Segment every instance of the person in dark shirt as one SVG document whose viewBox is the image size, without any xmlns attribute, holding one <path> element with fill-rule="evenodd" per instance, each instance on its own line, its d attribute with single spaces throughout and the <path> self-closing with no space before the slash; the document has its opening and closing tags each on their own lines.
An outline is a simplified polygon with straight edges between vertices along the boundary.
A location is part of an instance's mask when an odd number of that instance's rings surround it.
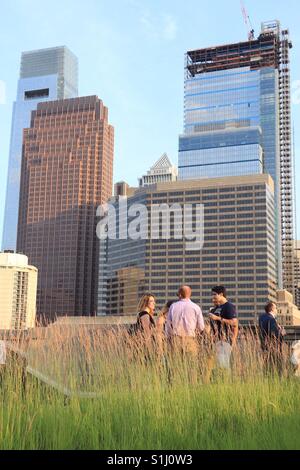
<svg viewBox="0 0 300 470">
<path fill-rule="evenodd" d="M 227 300 L 226 290 L 224 286 L 215 286 L 212 290 L 212 300 L 214 307 L 210 309 L 209 318 L 210 327 L 209 329 L 210 333 L 208 336 L 209 341 L 208 348 L 209 353 L 206 371 L 204 378 L 205 383 L 209 383 L 211 378 L 212 372 L 218 362 L 218 354 L 217 349 L 222 343 L 222 349 L 226 348 L 230 350 L 230 354 L 236 342 L 238 331 L 238 322 L 236 308 L 232 303 Z"/>
<path fill-rule="evenodd" d="M 259 321 L 259 330 L 261 345 L 264 356 L 265 367 L 267 372 L 271 372 L 275 368 L 280 374 L 282 371 L 282 349 L 285 332 L 284 328 L 279 325 L 276 319 L 277 311 L 277 305 L 273 302 L 268 302 L 265 307 L 265 313 L 260 316 Z"/>
<path fill-rule="evenodd" d="M 212 289 L 212 300 L 215 307 L 211 309 L 209 316 L 210 321 L 210 325 L 213 336 L 217 341 L 225 341 L 229 343 L 233 346 L 235 345 L 238 334 L 238 325 L 237 314 L 235 305 L 227 300 L 226 288 L 222 286 L 217 286 Z"/>
</svg>

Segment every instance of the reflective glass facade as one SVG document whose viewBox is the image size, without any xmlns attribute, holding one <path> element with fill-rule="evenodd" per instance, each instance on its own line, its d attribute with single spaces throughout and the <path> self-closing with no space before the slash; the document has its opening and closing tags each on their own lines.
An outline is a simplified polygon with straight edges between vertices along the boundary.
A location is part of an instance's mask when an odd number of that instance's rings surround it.
<svg viewBox="0 0 300 470">
<path fill-rule="evenodd" d="M 179 179 L 220 176 L 235 176 L 259 173 L 263 172 L 263 159 L 260 97 L 261 93 L 261 77 L 260 70 L 251 70 L 250 67 L 241 68 L 197 74 L 191 78 L 187 78 L 185 82 L 184 123 L 184 135 L 179 138 Z"/>
<path fill-rule="evenodd" d="M 76 97 L 78 94 L 78 70 L 77 59 L 69 49 L 65 47 L 52 48 L 23 53 L 21 60 L 20 78 L 18 82 L 17 97 L 13 107 L 9 161 L 7 183 L 2 244 L 2 249 L 16 249 L 20 179 L 22 152 L 23 129 L 30 127 L 31 112 L 36 109 L 39 102 Z"/>
<path fill-rule="evenodd" d="M 239 123 L 244 122 L 253 125 L 257 125 L 259 121 L 259 71 L 247 69 L 242 71 L 237 69 L 205 73 L 185 80 L 185 121 L 184 123 L 185 133 L 201 132 L 207 130 L 217 130 L 232 127 L 240 127 Z M 245 127 L 244 123 L 241 127 Z"/>
<path fill-rule="evenodd" d="M 216 148 L 190 151 L 185 151 L 185 165 L 181 165 L 181 175 L 182 179 L 189 179 L 195 177 L 195 170 L 198 172 L 205 171 L 205 177 L 230 176 L 246 175 L 258 173 L 262 173 L 262 152 L 259 144 L 255 144 L 253 145 L 245 145 L 243 148 L 243 154 L 241 155 L 240 147 L 227 147 L 215 149 Z"/>
<path fill-rule="evenodd" d="M 51 75 L 55 73 L 58 77 L 57 86 L 57 99 L 66 99 L 78 96 L 78 63 L 77 58 L 65 45 L 60 47 L 57 47 L 25 52 L 23 52 L 21 60 L 20 79 L 27 78 Z"/>
<path fill-rule="evenodd" d="M 278 55 L 274 41 L 275 37 L 262 35 L 258 40 L 206 49 L 201 49 L 188 52 L 186 56 L 186 72 L 184 94 L 184 132 L 179 139 L 179 160 L 178 164 L 179 180 L 187 179 L 258 174 L 264 172 L 271 175 L 275 184 L 274 192 L 276 232 L 276 255 L 278 262 L 278 278 L 280 287 L 282 278 L 281 265 L 281 236 L 280 167 L 280 105 Z"/>
</svg>

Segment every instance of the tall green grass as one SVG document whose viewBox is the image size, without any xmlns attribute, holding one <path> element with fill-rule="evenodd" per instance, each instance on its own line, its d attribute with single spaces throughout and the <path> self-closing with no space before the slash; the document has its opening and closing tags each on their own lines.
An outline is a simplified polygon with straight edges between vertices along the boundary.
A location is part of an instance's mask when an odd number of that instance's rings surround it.
<svg viewBox="0 0 300 470">
<path fill-rule="evenodd" d="M 0 387 L 0 449 L 197 449 L 300 449 L 300 384 L 290 370 L 287 349 L 284 356 L 285 365 L 283 376 L 265 374 L 259 345 L 255 337 L 249 335 L 241 338 L 235 352 L 230 373 L 215 369 L 207 380 L 207 367 L 210 349 L 204 340 L 201 346 L 198 360 L 168 353 L 161 355 L 156 346 L 148 352 L 146 360 L 144 345 L 128 340 L 123 331 L 91 332 L 84 328 L 73 329 L 65 326 L 48 328 L 45 338 L 18 343 L 19 348 L 27 354 L 29 364 L 57 383 L 62 384 L 74 394 L 69 399 L 52 387 L 31 376 L 27 376 L 26 387 L 22 386 L 21 367 L 12 360 L 2 375 L 2 383 Z M 98 394 L 93 398 L 81 398 L 80 392 L 92 392 Z"/>
</svg>

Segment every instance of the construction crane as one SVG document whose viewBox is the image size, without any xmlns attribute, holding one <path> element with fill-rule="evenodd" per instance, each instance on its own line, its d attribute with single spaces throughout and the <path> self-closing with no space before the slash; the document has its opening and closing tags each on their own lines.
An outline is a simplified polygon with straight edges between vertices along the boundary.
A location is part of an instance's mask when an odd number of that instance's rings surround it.
<svg viewBox="0 0 300 470">
<path fill-rule="evenodd" d="M 250 41 L 255 39 L 254 32 L 250 18 L 247 12 L 244 4 L 242 0 L 240 0 L 242 12 L 246 26 L 247 26 L 248 38 L 249 42 Z"/>
</svg>

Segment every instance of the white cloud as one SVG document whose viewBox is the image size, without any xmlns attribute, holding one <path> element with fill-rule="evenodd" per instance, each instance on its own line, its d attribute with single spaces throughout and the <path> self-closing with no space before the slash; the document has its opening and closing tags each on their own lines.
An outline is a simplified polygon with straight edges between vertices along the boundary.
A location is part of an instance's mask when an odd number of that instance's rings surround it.
<svg viewBox="0 0 300 470">
<path fill-rule="evenodd" d="M 148 11 L 144 10 L 141 15 L 139 20 L 143 27 L 145 33 L 149 36 L 154 39 L 161 39 L 171 41 L 175 39 L 177 32 L 177 25 L 176 21 L 172 16 L 168 14 L 162 15 L 153 15 Z"/>
<path fill-rule="evenodd" d="M 163 32 L 165 39 L 169 40 L 173 40 L 176 38 L 177 30 L 177 25 L 176 21 L 172 16 L 168 15 L 166 15 L 164 19 L 164 27 Z"/>
<path fill-rule="evenodd" d="M 144 30 L 149 36 L 157 38 L 159 34 L 157 33 L 159 32 L 156 26 L 155 25 L 155 21 L 153 16 L 148 12 L 144 11 L 141 17 L 140 18 L 140 22 L 142 25 L 144 29 Z"/>
</svg>

